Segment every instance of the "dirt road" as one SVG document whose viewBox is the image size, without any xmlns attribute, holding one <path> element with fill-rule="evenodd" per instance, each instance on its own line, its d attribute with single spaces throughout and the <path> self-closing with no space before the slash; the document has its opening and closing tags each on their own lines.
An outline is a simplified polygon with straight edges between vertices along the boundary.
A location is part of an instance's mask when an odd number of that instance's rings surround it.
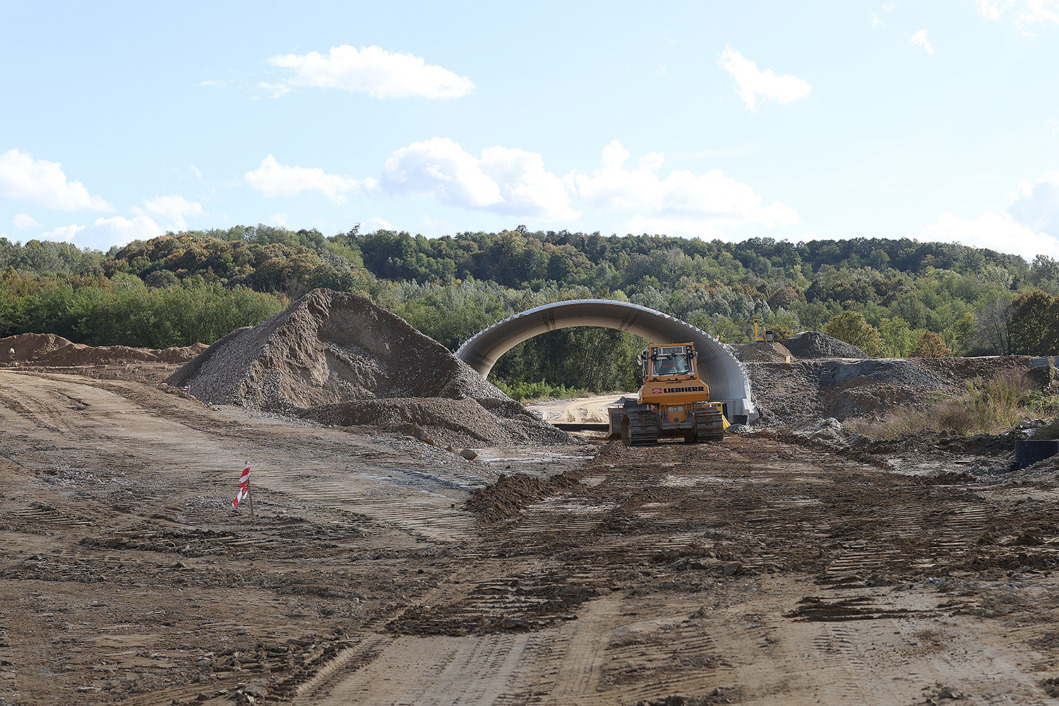
<svg viewBox="0 0 1059 706">
<path fill-rule="evenodd" d="M 0 703 L 262 703 L 388 704 L 1049 703 L 1059 691 L 1059 584 L 1053 572 L 1059 555 L 1059 494 L 1052 479 L 1030 485 L 942 482 L 890 473 L 877 464 L 764 435 L 732 436 L 720 444 L 627 449 L 617 445 L 556 449 L 492 449 L 473 462 L 409 438 L 354 434 L 202 403 L 143 384 L 0 369 Z M 245 460 L 251 461 L 256 518 L 229 505 Z"/>
<path fill-rule="evenodd" d="M 608 423 L 608 414 L 605 407 L 615 402 L 624 394 L 635 396 L 635 392 L 630 393 L 619 393 L 539 402 L 530 406 L 544 419 L 552 424 L 563 423 L 579 424 L 584 423 Z"/>
</svg>

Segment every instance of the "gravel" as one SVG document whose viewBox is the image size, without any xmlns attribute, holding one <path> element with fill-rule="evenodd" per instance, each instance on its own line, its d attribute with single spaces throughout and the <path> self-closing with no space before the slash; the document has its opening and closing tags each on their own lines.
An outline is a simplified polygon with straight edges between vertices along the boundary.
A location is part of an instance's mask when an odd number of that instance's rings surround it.
<svg viewBox="0 0 1059 706">
<path fill-rule="evenodd" d="M 864 351 L 853 345 L 819 332 L 813 331 L 807 331 L 797 334 L 783 343 L 791 354 L 800 359 L 843 358 L 863 359 L 869 357 Z"/>
<path fill-rule="evenodd" d="M 161 350 L 123 346 L 103 346 L 95 347 L 74 343 L 63 337 L 53 334 L 26 333 L 0 339 L 0 364 L 20 364 L 51 367 L 64 367 L 94 365 L 104 365 L 137 362 L 160 363 L 182 363 L 190 360 L 207 348 L 203 343 L 187 347 L 174 347 Z"/>
<path fill-rule="evenodd" d="M 237 405 L 269 412 L 277 412 L 332 425 L 372 427 L 453 444 L 504 445 L 518 440 L 536 443 L 571 443 L 570 437 L 525 410 L 442 346 L 397 316 L 378 307 L 365 298 L 318 288 L 260 325 L 236 330 L 218 341 L 165 381 L 172 386 L 189 386 L 192 395 L 208 403 Z"/>
<path fill-rule="evenodd" d="M 762 424 L 784 426 L 799 425 L 823 418 L 834 418 L 840 421 L 859 417 L 868 418 L 885 416 L 899 407 L 915 406 L 930 403 L 935 391 L 955 393 L 959 389 L 952 380 L 944 379 L 909 360 L 893 359 L 800 361 L 789 363 L 745 363 L 751 382 L 755 402 L 762 412 Z"/>
</svg>

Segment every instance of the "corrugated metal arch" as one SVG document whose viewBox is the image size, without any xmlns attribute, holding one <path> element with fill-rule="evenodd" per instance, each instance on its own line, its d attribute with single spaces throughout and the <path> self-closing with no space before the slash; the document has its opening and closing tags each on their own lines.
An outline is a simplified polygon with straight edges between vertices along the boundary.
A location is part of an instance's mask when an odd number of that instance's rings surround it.
<svg viewBox="0 0 1059 706">
<path fill-rule="evenodd" d="M 646 307 L 614 300 L 585 299 L 558 302 L 531 309 L 493 324 L 466 341 L 455 354 L 482 375 L 486 377 L 499 357 L 519 343 L 542 333 L 558 329 L 581 326 L 597 326 L 633 333 L 656 343 L 694 342 L 697 351 L 700 375 L 710 387 L 712 400 L 724 402 L 728 408 L 729 418 L 744 414 L 750 422 L 758 416 L 751 397 L 750 381 L 745 369 L 726 346 L 702 330 L 676 318 Z"/>
</svg>

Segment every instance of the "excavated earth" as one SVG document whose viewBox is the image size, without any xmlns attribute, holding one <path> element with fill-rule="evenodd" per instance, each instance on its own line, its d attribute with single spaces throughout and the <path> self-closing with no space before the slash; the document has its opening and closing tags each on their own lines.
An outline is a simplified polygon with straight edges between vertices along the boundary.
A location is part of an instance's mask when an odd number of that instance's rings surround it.
<svg viewBox="0 0 1059 706">
<path fill-rule="evenodd" d="M 925 434 L 893 443 L 857 439 L 836 421 L 812 417 L 832 392 L 890 385 L 919 389 L 1027 364 L 1021 358 L 900 365 L 868 360 L 858 369 L 761 362 L 755 392 L 763 407 L 779 411 L 805 389 L 815 410 L 801 423 L 763 425 L 713 444 L 632 448 L 592 439 L 536 438 L 535 425 L 474 384 L 446 398 L 387 383 L 386 352 L 360 352 L 322 321 L 342 303 L 330 298 L 300 324 L 308 327 L 300 350 L 272 344 L 293 313 L 267 333 L 239 333 L 245 355 L 217 350 L 189 378 L 193 396 L 161 383 L 179 363 L 140 361 L 51 366 L 27 358 L 0 365 L 0 704 L 213 704 L 258 703 L 351 704 L 801 704 L 1044 704 L 1059 697 L 1059 464 L 1046 461 L 1022 471 L 1007 470 L 1015 435 L 972 439 Z M 409 340 L 406 366 L 417 384 L 446 386 L 460 370 L 423 379 L 438 368 L 430 349 Z M 378 386 L 349 406 L 317 391 L 357 389 L 356 366 L 375 357 Z M 479 435 L 443 440 L 446 409 L 479 420 L 463 426 Z M 247 501 L 232 508 L 239 471 L 250 461 L 253 515 Z M 479 452 L 474 461 L 445 449 L 457 440 Z M 219 398 L 195 399 L 203 375 Z M 229 360 L 211 373 L 207 362 Z"/>
</svg>

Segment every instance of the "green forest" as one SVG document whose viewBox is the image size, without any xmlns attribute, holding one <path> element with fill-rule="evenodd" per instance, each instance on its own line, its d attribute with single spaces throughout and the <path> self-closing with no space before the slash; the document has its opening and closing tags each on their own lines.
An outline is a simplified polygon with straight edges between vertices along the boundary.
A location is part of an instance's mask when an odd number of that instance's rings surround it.
<svg viewBox="0 0 1059 706">
<path fill-rule="evenodd" d="M 755 319 L 782 338 L 802 330 L 820 330 L 857 345 L 874 356 L 1026 354 L 1059 354 L 1059 261 L 1040 255 L 1030 263 L 1017 256 L 954 244 L 895 239 L 818 240 L 801 243 L 755 238 L 733 243 L 671 237 L 528 231 L 524 226 L 498 233 L 469 233 L 433 238 L 383 230 L 361 235 L 358 227 L 332 236 L 260 225 L 175 233 L 100 252 L 52 241 L 11 242 L 0 236 L 0 337 L 26 332 L 49 332 L 83 344 L 163 347 L 212 342 L 234 328 L 258 323 L 319 286 L 360 294 L 396 314 L 451 349 L 490 324 L 535 306 L 572 298 L 608 298 L 632 302 L 676 316 L 731 344 L 751 341 Z M 558 331 L 527 341 L 500 359 L 491 377 L 508 386 L 540 384 L 595 391 L 627 389 L 632 385 L 633 360 L 642 340 L 614 330 L 577 328 Z"/>
</svg>

